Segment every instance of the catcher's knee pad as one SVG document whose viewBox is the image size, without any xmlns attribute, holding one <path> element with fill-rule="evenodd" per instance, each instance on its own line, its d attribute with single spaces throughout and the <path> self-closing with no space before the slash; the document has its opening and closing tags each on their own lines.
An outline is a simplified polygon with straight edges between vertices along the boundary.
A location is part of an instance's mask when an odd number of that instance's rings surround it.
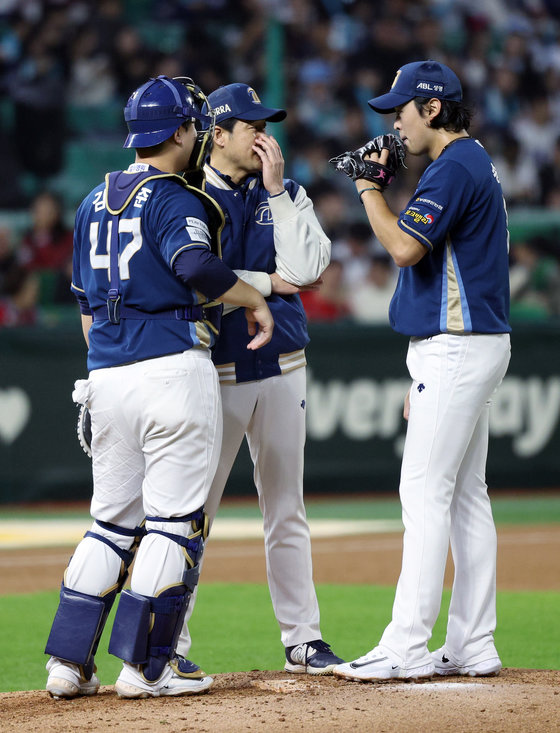
<svg viewBox="0 0 560 733">
<path fill-rule="evenodd" d="M 122 593 L 116 615 L 109 646 L 109 652 L 129 663 L 139 665 L 145 678 L 150 681 L 158 679 L 167 663 L 173 658 L 189 600 L 198 582 L 201 559 L 208 526 L 207 517 L 201 509 L 186 516 L 168 519 L 160 517 L 146 517 L 147 534 L 157 533 L 180 545 L 184 553 L 186 566 L 180 582 L 175 585 L 161 589 L 155 596 L 146 596 L 127 590 Z M 157 525 L 190 522 L 192 531 L 186 537 L 153 527 Z"/>
<path fill-rule="evenodd" d="M 85 679 L 90 679 L 94 669 L 94 656 L 104 625 L 117 593 L 116 589 L 103 596 L 94 596 L 78 592 L 67 588 L 62 584 L 61 588 L 59 605 L 52 625 L 44 653 L 54 656 L 81 666 Z"/>
<path fill-rule="evenodd" d="M 205 540 L 208 534 L 208 517 L 201 508 L 185 516 L 168 518 L 153 516 L 146 516 L 146 534 L 159 534 L 181 546 L 186 564 L 186 569 L 183 575 L 182 581 L 185 585 L 189 594 L 193 592 L 198 582 L 200 567 L 200 560 L 204 550 Z M 174 525 L 190 523 L 191 527 L 191 532 L 185 536 L 171 532 Z M 167 530 L 161 529 L 162 524 L 170 528 Z"/>
</svg>

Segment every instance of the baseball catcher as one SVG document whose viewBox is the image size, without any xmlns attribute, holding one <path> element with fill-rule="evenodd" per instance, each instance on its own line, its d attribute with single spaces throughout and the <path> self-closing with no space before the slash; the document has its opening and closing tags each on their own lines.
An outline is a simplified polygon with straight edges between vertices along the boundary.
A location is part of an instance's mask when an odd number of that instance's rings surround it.
<svg viewBox="0 0 560 733">
<path fill-rule="evenodd" d="M 400 138 L 393 134 L 386 134 L 377 136 L 355 151 L 348 151 L 329 160 L 337 170 L 347 175 L 353 181 L 363 179 L 376 184 L 383 190 L 392 183 L 399 168 L 406 167 L 404 163 L 406 149 Z M 364 158 L 373 153 L 380 154 L 383 149 L 387 149 L 389 153 L 386 164 Z"/>
</svg>

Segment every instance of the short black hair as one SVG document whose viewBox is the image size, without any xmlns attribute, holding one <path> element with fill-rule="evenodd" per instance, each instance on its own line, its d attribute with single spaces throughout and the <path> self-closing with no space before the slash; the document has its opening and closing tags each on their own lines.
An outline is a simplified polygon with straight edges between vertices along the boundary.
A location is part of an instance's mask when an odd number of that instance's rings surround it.
<svg viewBox="0 0 560 733">
<path fill-rule="evenodd" d="M 430 126 L 435 129 L 443 128 L 448 131 L 453 132 L 460 132 L 469 129 L 473 113 L 472 109 L 466 105 L 463 101 L 457 101 L 441 100 L 441 109 L 439 114 L 431 121 Z M 413 101 L 421 114 L 425 107 L 433 97 L 415 97 Z"/>
<path fill-rule="evenodd" d="M 238 121 L 238 118 L 231 117 L 233 118 L 227 118 L 220 122 L 216 122 L 216 126 L 218 126 L 226 131 L 231 133 L 235 125 Z"/>
</svg>

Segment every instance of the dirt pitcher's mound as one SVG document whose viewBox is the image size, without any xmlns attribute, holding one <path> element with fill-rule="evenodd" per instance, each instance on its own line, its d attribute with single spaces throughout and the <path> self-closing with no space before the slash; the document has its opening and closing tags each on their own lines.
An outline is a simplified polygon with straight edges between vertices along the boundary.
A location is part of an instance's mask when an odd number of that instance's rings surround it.
<svg viewBox="0 0 560 733">
<path fill-rule="evenodd" d="M 281 672 L 257 672 L 216 675 L 214 684 L 208 694 L 178 698 L 163 698 L 133 701 L 120 700 L 111 687 L 102 687 L 99 694 L 91 698 L 54 701 L 45 691 L 31 691 L 0 694 L 0 717 L 3 732 L 39 730 L 43 733 L 80 730 L 132 732 L 161 730 L 206 733 L 243 733 L 249 731 L 268 733 L 318 730 L 322 733 L 333 733 L 351 729 L 379 733 L 435 731 L 439 733 L 479 733 L 486 730 L 495 733 L 525 733 L 558 731 L 560 718 L 560 671 L 504 669 L 499 677 L 482 679 L 452 677 L 440 678 L 420 683 L 390 682 L 377 684 L 342 681 L 331 677 L 315 678 L 291 675 Z"/>
</svg>

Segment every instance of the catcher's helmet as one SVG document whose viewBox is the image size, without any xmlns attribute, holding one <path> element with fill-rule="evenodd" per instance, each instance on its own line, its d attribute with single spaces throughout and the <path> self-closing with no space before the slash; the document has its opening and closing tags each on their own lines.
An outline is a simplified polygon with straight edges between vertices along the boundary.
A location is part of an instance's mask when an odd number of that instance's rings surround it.
<svg viewBox="0 0 560 733">
<path fill-rule="evenodd" d="M 148 81 L 131 95 L 124 110 L 124 115 L 129 132 L 123 147 L 128 148 L 142 148 L 156 145 L 167 139 L 186 121 L 192 121 L 197 131 L 197 141 L 189 162 L 189 169 L 199 168 L 204 161 L 205 150 L 208 142 L 213 136 L 214 117 L 207 99 L 198 86 L 188 77 L 169 78 L 162 75 Z"/>
</svg>

